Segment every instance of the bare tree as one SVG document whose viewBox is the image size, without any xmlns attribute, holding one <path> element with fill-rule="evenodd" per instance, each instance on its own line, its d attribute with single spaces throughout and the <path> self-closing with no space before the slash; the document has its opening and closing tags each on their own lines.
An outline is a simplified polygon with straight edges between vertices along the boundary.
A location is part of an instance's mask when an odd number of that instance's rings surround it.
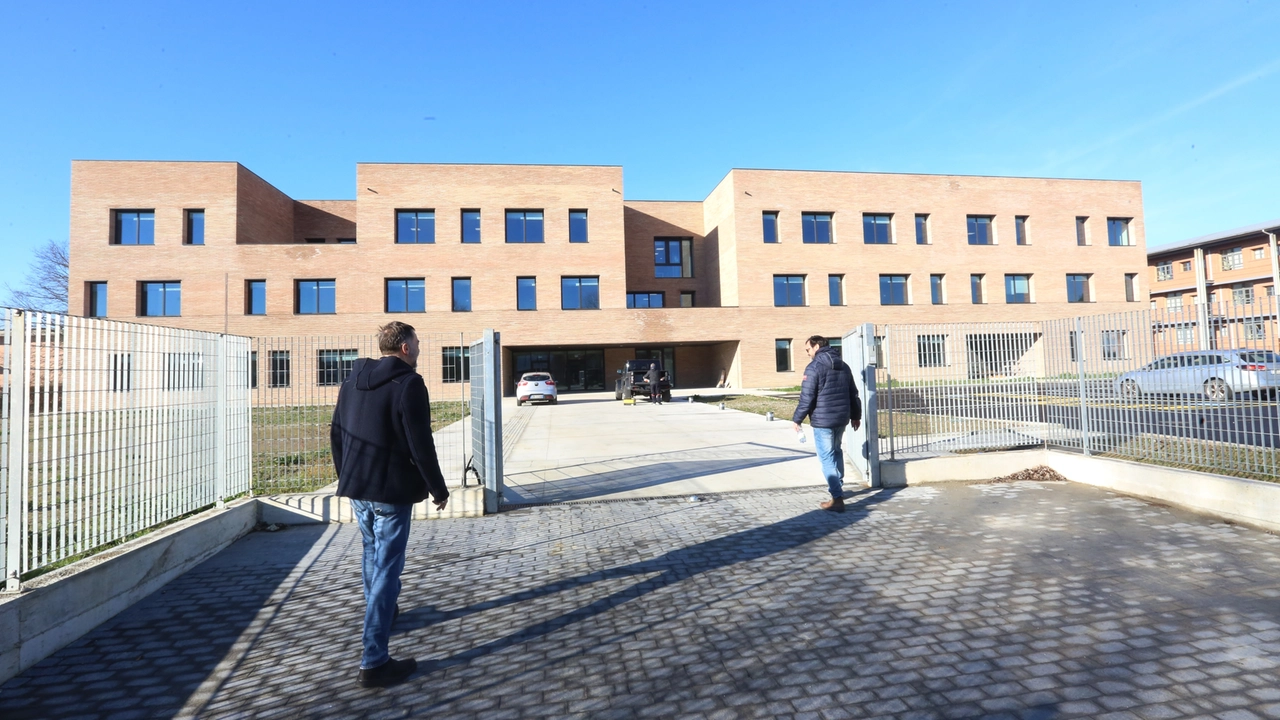
<svg viewBox="0 0 1280 720">
<path fill-rule="evenodd" d="M 30 262 L 27 274 L 22 284 L 17 289 L 5 282 L 6 296 L 6 305 L 26 310 L 64 313 L 68 310 L 69 250 L 65 242 L 49 240 L 35 251 L 35 258 Z"/>
</svg>

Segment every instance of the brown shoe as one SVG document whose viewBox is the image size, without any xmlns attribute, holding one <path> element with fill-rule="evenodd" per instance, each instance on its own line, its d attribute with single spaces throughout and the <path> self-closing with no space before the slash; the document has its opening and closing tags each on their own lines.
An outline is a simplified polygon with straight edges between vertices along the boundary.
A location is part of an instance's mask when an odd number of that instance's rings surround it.
<svg viewBox="0 0 1280 720">
<path fill-rule="evenodd" d="M 843 513 L 845 510 L 845 506 L 843 498 L 832 498 L 831 500 L 825 501 L 819 504 L 821 509 L 839 513 Z"/>
</svg>

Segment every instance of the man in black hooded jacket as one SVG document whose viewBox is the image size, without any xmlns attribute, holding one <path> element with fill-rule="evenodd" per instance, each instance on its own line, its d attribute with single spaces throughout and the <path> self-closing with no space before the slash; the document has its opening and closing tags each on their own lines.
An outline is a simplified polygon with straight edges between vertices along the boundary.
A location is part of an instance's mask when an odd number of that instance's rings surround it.
<svg viewBox="0 0 1280 720">
<path fill-rule="evenodd" d="M 349 498 L 363 537 L 362 577 L 366 607 L 358 684 L 367 687 L 389 686 L 404 680 L 416 670 L 415 659 L 393 660 L 388 649 L 391 625 L 396 614 L 413 505 L 431 496 L 436 509 L 445 509 L 449 495 L 440 469 L 432 435 L 429 400 L 423 379 L 415 370 L 420 347 L 413 327 L 401 322 L 392 322 L 379 329 L 380 360 L 358 358 L 340 389 L 331 427 L 332 452 L 339 480 L 337 495 Z"/>
<path fill-rule="evenodd" d="M 814 446 L 831 494 L 831 499 L 820 504 L 821 509 L 837 512 L 844 512 L 843 488 L 844 466 L 842 439 L 846 423 L 856 430 L 860 427 L 862 408 L 851 371 L 824 337 L 815 335 L 807 339 L 804 351 L 812 358 L 804 373 L 798 406 L 793 416 L 795 430 L 801 431 L 800 423 L 809 415 L 814 439 Z"/>
</svg>

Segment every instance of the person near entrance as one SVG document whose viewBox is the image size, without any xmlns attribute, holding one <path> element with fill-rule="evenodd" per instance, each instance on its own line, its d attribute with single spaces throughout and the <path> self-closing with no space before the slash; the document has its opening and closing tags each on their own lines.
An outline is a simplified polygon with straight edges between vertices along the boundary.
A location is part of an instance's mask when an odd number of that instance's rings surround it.
<svg viewBox="0 0 1280 720">
<path fill-rule="evenodd" d="M 420 348 L 414 328 L 397 320 L 379 328 L 380 359 L 358 358 L 341 385 L 331 427 L 332 453 L 339 480 L 337 496 L 349 498 L 363 538 L 362 575 L 366 605 L 362 639 L 363 649 L 357 681 L 363 687 L 383 687 L 400 683 L 417 669 L 416 659 L 392 660 L 388 647 L 391 627 L 397 611 L 413 504 L 431 496 L 436 509 L 444 510 L 449 497 L 433 442 L 429 398 L 422 376 L 416 372 Z"/>
<path fill-rule="evenodd" d="M 658 368 L 656 363 L 651 363 L 650 367 L 644 376 L 650 390 L 652 403 L 661 404 L 662 399 L 661 382 L 661 372 Z"/>
<path fill-rule="evenodd" d="M 793 416 L 794 429 L 799 432 L 804 418 L 809 416 L 814 439 L 814 446 L 832 498 L 820 504 L 821 509 L 836 512 L 844 512 L 843 484 L 844 466 L 842 440 L 846 423 L 856 430 L 860 427 L 862 408 L 851 370 L 824 337 L 816 335 L 806 339 L 805 351 L 811 360 L 804 372 L 798 406 Z"/>
</svg>

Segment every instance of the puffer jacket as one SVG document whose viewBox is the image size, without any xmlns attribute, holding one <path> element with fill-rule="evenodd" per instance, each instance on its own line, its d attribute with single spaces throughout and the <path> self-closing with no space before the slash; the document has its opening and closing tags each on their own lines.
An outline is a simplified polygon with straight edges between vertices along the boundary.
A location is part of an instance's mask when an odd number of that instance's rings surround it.
<svg viewBox="0 0 1280 720">
<path fill-rule="evenodd" d="M 378 360 L 363 358 L 356 360 L 350 373 L 341 386 L 331 426 L 332 453 L 339 480 L 337 496 L 394 504 L 411 504 L 424 500 L 429 493 L 437 502 L 450 497 L 440 469 L 432 434 L 429 401 L 423 378 L 409 365 L 396 356 L 385 356 Z"/>
<path fill-rule="evenodd" d="M 807 415 L 813 427 L 830 428 L 842 427 L 851 421 L 860 421 L 863 412 L 850 367 L 842 361 L 834 349 L 824 347 L 819 349 L 805 370 L 798 407 L 793 416 L 793 422 L 800 424 Z"/>
</svg>

